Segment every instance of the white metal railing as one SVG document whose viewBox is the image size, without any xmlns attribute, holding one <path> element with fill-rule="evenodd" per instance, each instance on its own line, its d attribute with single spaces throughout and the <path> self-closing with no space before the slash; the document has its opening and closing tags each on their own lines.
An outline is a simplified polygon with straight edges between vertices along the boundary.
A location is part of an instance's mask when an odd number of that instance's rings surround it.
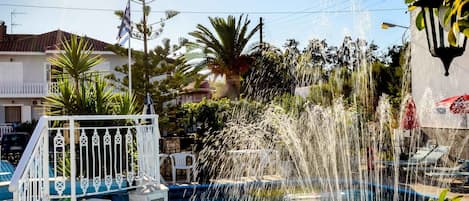
<svg viewBox="0 0 469 201">
<path fill-rule="evenodd" d="M 35 83 L 13 82 L 0 82 L 0 97 L 30 97 L 32 96 L 37 97 L 41 97 L 47 95 L 47 83 L 43 82 Z"/>
<path fill-rule="evenodd" d="M 9 125 L 2 125 L 4 124 L 0 125 L 0 138 L 4 137 L 3 136 L 3 134 L 8 133 L 13 131 L 13 126 Z"/>
<path fill-rule="evenodd" d="M 49 82 L 48 92 L 51 93 L 58 93 L 59 89 L 58 84 L 58 82 Z"/>
<path fill-rule="evenodd" d="M 14 200 L 46 200 L 58 198 L 70 198 L 75 201 L 79 197 L 106 193 L 140 187 L 144 185 L 160 184 L 159 163 L 157 158 L 159 151 L 159 132 L 157 115 L 105 115 L 101 116 L 64 116 L 42 117 L 39 122 L 15 171 L 8 190 L 13 193 Z"/>
</svg>

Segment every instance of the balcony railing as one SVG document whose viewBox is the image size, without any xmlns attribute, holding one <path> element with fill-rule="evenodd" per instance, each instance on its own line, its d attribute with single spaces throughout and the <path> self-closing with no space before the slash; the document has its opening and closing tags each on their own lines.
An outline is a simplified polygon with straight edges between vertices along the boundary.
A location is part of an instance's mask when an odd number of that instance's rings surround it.
<svg viewBox="0 0 469 201">
<path fill-rule="evenodd" d="M 0 124 L 0 138 L 4 137 L 3 136 L 3 134 L 12 132 L 13 131 L 13 127 L 12 125 Z"/>
<path fill-rule="evenodd" d="M 58 93 L 59 89 L 58 84 L 57 82 L 49 82 L 48 91 L 50 93 Z"/>
<path fill-rule="evenodd" d="M 13 82 L 0 82 L 0 97 L 41 97 L 47 95 L 47 83 L 33 83 Z"/>
<path fill-rule="evenodd" d="M 50 83 L 44 82 L 33 83 L 17 82 L 1 82 L 0 80 L 0 97 L 8 98 L 13 97 L 42 97 L 46 96 L 50 93 L 57 93 L 58 89 L 57 84 L 56 82 L 48 82 Z"/>
<path fill-rule="evenodd" d="M 158 154 L 159 150 L 159 133 L 157 121 L 158 115 L 131 115 L 115 116 L 64 116 L 44 117 L 40 119 L 14 174 L 8 190 L 13 193 L 14 200 L 46 200 L 64 198 L 69 198 L 73 201 L 78 198 L 141 187 L 145 185 L 159 185 L 160 179 Z"/>
</svg>

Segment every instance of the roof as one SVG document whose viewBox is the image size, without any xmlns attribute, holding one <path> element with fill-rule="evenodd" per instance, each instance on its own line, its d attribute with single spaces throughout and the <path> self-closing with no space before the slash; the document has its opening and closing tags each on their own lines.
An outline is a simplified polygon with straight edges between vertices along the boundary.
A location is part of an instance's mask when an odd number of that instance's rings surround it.
<svg viewBox="0 0 469 201">
<path fill-rule="evenodd" d="M 202 81 L 197 88 L 196 83 L 197 82 L 193 82 L 191 83 L 187 86 L 183 88 L 183 94 L 200 93 L 208 93 L 213 91 L 215 90 L 211 88 L 209 82 L 207 81 Z"/>
<path fill-rule="evenodd" d="M 60 30 L 57 30 L 37 35 L 33 34 L 7 34 L 5 40 L 0 43 L 0 51 L 26 52 L 44 52 L 47 50 L 59 50 L 63 39 L 69 40 L 74 34 Z M 89 43 L 95 51 L 105 51 L 107 46 L 111 45 L 102 41 L 91 38 L 85 36 Z"/>
</svg>

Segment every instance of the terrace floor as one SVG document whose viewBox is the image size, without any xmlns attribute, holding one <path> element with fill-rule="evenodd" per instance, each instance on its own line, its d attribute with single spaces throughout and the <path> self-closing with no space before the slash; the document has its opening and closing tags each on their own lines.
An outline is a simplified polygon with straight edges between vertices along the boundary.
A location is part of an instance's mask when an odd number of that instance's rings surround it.
<svg viewBox="0 0 469 201">
<path fill-rule="evenodd" d="M 416 184 L 411 184 L 407 186 L 412 189 L 421 194 L 429 195 L 433 195 L 438 194 L 434 192 L 440 192 L 444 190 L 444 188 L 436 186 L 427 185 L 418 183 L 414 183 Z M 447 195 L 447 197 L 453 197 L 458 195 L 462 195 L 464 196 L 462 200 L 467 201 L 469 201 L 469 187 L 465 185 L 464 189 L 459 189 L 462 190 L 461 193 L 456 192 L 452 187 L 451 192 L 450 191 Z"/>
</svg>

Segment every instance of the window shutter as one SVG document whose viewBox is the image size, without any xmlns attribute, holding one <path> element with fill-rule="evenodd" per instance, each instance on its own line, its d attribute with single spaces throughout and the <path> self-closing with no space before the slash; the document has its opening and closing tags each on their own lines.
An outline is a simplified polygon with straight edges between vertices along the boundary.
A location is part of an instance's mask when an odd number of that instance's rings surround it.
<svg viewBox="0 0 469 201">
<path fill-rule="evenodd" d="M 21 106 L 21 121 L 24 122 L 31 122 L 31 106 Z"/>
<path fill-rule="evenodd" d="M 0 124 L 6 123 L 5 122 L 5 107 L 4 106 L 0 106 Z"/>
</svg>

